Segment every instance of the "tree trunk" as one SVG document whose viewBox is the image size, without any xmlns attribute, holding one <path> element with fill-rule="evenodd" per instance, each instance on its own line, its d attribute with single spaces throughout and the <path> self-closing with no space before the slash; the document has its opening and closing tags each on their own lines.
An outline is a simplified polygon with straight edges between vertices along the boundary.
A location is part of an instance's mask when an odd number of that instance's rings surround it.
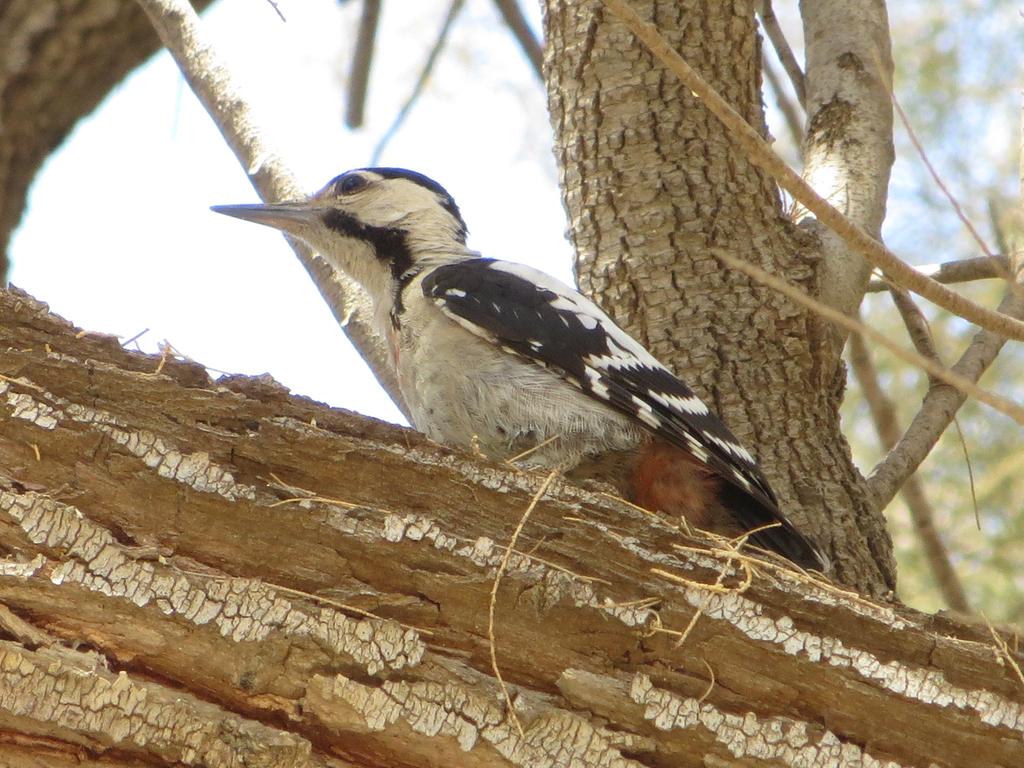
<svg viewBox="0 0 1024 768">
<path fill-rule="evenodd" d="M 0 675 L 0 763 L 9 766 L 452 766 L 752 766 L 766 760 L 793 765 L 1008 766 L 1024 762 L 1024 684 L 993 650 L 987 631 L 861 598 L 775 565 L 732 561 L 678 547 L 707 545 L 606 496 L 557 480 L 528 522 L 496 596 L 496 657 L 524 732 L 508 716 L 488 655 L 488 599 L 505 543 L 543 478 L 432 445 L 418 434 L 290 396 L 270 379 L 235 377 L 211 382 L 201 366 L 127 352 L 111 337 L 81 333 L 23 294 L 0 292 Z"/>
<path fill-rule="evenodd" d="M 599 299 L 607 311 L 696 388 L 755 452 L 789 513 L 822 541 L 836 564 L 836 578 L 867 594 L 885 594 L 895 587 L 895 566 L 883 516 L 871 504 L 840 428 L 839 411 L 846 376 L 822 320 L 771 290 L 725 267 L 712 253 L 724 248 L 818 295 L 821 241 L 795 227 L 784 213 L 776 185 L 751 163 L 702 104 L 649 54 L 599 0 L 548 0 L 544 5 L 547 46 L 545 66 L 563 193 L 569 215 L 581 288 Z M 760 88 L 760 48 L 752 0 L 713 4 L 696 0 L 631 3 L 754 126 L 766 134 Z"/>
</svg>

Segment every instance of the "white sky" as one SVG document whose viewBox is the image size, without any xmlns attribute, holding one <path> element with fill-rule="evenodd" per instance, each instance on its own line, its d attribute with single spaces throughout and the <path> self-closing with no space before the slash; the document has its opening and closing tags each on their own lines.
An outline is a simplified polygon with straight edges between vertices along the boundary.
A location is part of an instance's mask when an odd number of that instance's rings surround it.
<svg viewBox="0 0 1024 768">
<path fill-rule="evenodd" d="M 167 54 L 161 52 L 117 89 L 49 161 L 32 188 L 27 214 L 13 241 L 11 282 L 50 304 L 54 311 L 86 329 L 130 337 L 149 327 L 138 343 L 149 352 L 165 339 L 187 356 L 220 371 L 251 374 L 269 372 L 296 393 L 398 422 L 402 418 L 345 339 L 301 266 L 278 233 L 209 212 L 208 205 L 258 201 L 244 174 Z M 408 167 L 438 179 L 456 198 L 470 227 L 470 245 L 490 256 L 528 262 L 566 280 L 571 279 L 570 255 L 552 155 L 544 92 L 512 38 L 499 23 L 491 3 L 468 2 L 425 93 L 379 163 Z M 368 164 L 373 147 L 410 91 L 448 7 L 448 0 L 385 3 L 369 94 L 366 128 L 352 133 L 343 127 L 345 83 L 360 3 L 337 4 L 336 0 L 284 0 L 278 3 L 288 21 L 282 23 L 267 2 L 222 0 L 205 17 L 208 33 L 267 131 L 269 141 L 310 192 L 344 170 Z"/>
</svg>

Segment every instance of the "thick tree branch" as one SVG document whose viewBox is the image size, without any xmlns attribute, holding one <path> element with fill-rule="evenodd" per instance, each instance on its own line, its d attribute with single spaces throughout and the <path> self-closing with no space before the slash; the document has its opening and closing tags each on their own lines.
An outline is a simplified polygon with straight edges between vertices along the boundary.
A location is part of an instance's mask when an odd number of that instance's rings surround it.
<svg viewBox="0 0 1024 768">
<path fill-rule="evenodd" d="M 971 609 L 962 585 L 949 557 L 948 551 L 934 523 L 934 512 L 925 492 L 924 487 L 916 475 L 910 475 L 900 490 L 910 513 L 911 520 L 936 584 L 948 607 L 963 613 L 970 613 Z M 885 450 L 891 450 L 898 442 L 901 434 L 895 405 L 882 386 L 868 348 L 860 334 L 852 333 L 849 337 L 850 361 L 871 415 L 877 433 Z"/>
<path fill-rule="evenodd" d="M 654 26 L 644 21 L 622 0 L 603 0 L 604 4 L 623 20 L 629 28 L 659 60 L 694 92 L 726 127 L 730 135 L 747 153 L 749 159 L 772 175 L 784 189 L 816 216 L 822 223 L 840 236 L 849 247 L 885 273 L 889 279 L 968 321 L 1014 340 L 1024 340 L 1024 322 L 1000 312 L 985 308 L 921 274 L 836 209 L 788 166 L 765 142 L 762 137 L 711 88 L 662 37 Z"/>
<path fill-rule="evenodd" d="M 885 212 L 890 172 L 895 156 L 893 141 L 893 109 L 886 83 L 891 79 L 893 66 L 885 0 L 851 3 L 844 0 L 817 0 L 800 4 L 805 37 L 807 93 L 806 109 L 808 129 L 804 147 L 804 178 L 821 198 L 825 199 L 851 223 L 878 244 Z M 820 277 L 820 298 L 829 305 L 851 316 L 860 304 L 871 272 L 870 256 L 836 229 L 820 230 L 824 254 Z M 831 351 L 837 360 L 843 344 L 835 343 Z"/>
<path fill-rule="evenodd" d="M 248 105 L 239 93 L 223 63 L 205 38 L 199 19 L 186 0 L 138 0 L 199 100 L 208 112 L 248 176 L 254 188 L 265 202 L 301 198 L 305 193 L 297 187 L 297 183 L 276 152 L 267 146 L 258 129 L 253 123 Z M 375 333 L 368 300 L 360 287 L 333 268 L 298 241 L 289 239 L 289 243 L 350 340 L 365 360 L 385 390 L 403 412 L 408 416 L 391 367 L 385 342 Z"/>
<path fill-rule="evenodd" d="M 433 446 L 417 434 L 289 396 L 271 381 L 238 377 L 212 383 L 199 365 L 149 357 L 123 350 L 113 338 L 81 333 L 23 295 L 1 293 L 0 303 L 0 552 L 0 601 L 16 615 L 69 644 L 86 640 L 90 653 L 4 643 L 0 705 L 5 732 L 50 739 L 51 748 L 125 764 L 238 765 L 270 749 L 278 766 L 435 764 L 592 766 L 797 764 L 824 768 L 845 761 L 889 760 L 900 766 L 957 762 L 987 768 L 1024 761 L 1024 690 L 996 658 L 986 631 L 859 598 L 780 566 L 702 553 L 665 522 L 559 480 L 531 516 L 497 594 L 498 656 L 525 731 L 520 737 L 501 705 L 484 634 L 489 593 L 509 535 L 542 478 Z M 703 613 L 680 652 L 674 642 L 700 605 Z M 295 501 L 296 486 L 316 493 Z"/>
</svg>

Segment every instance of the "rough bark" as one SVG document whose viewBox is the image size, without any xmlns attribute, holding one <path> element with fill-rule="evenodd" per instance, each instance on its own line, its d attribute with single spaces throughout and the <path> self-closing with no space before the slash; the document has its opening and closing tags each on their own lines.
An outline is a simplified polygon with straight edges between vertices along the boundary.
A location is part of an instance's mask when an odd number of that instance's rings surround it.
<svg viewBox="0 0 1024 768">
<path fill-rule="evenodd" d="M 784 214 L 775 184 L 749 162 L 692 94 L 642 50 L 630 33 L 596 1 L 545 2 L 546 72 L 563 191 L 576 250 L 579 282 L 619 321 L 697 388 L 759 457 L 790 514 L 824 540 L 835 558 L 839 579 L 865 592 L 879 594 L 893 588 L 894 572 L 890 541 L 881 514 L 873 510 L 839 427 L 843 374 L 825 343 L 828 331 L 817 318 L 773 292 L 722 266 L 708 249 L 726 249 L 818 294 L 820 285 L 820 243 L 793 227 Z M 752 125 L 765 132 L 760 90 L 760 49 L 752 2 L 716 3 L 665 1 L 633 3 Z"/>
<path fill-rule="evenodd" d="M 5 281 L 7 270 L 7 245 L 25 207 L 27 189 L 45 158 L 61 143 L 76 122 L 91 111 L 126 74 L 158 49 L 159 41 L 144 13 L 136 4 L 117 0 L 6 0 L 0 4 L 0 285 Z M 211 0 L 197 0 L 193 3 L 199 11 L 209 5 Z"/>
<path fill-rule="evenodd" d="M 209 379 L 201 366 L 126 352 L 110 337 L 82 333 L 22 294 L 0 293 L 0 758 L 4 765 L 397 766 L 751 766 L 769 759 L 780 765 L 1011 766 L 1024 760 L 1024 684 L 995 653 L 986 630 L 866 600 L 775 567 L 756 565 L 746 590 L 742 568 L 676 546 L 702 543 L 599 493 L 558 481 L 532 515 L 497 598 L 497 659 L 512 690 L 523 735 L 507 717 L 489 663 L 487 599 L 503 546 L 542 478 L 435 446 L 412 432 L 295 398 L 268 379 Z M 699 607 L 703 613 L 680 648 L 675 644 Z M 725 570 L 721 592 L 705 589 Z"/>
</svg>

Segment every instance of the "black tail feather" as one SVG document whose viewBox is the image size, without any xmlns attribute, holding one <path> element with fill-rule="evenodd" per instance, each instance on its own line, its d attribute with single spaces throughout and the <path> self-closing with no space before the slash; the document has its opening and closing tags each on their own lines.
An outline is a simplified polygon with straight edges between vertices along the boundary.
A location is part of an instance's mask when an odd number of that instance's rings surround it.
<svg viewBox="0 0 1024 768">
<path fill-rule="evenodd" d="M 820 548 L 801 532 L 777 509 L 768 507 L 733 485 L 724 483 L 720 497 L 721 502 L 742 529 L 755 532 L 750 535 L 749 542 L 758 547 L 780 554 L 802 568 L 827 573 L 830 568 L 830 561 Z"/>
</svg>

